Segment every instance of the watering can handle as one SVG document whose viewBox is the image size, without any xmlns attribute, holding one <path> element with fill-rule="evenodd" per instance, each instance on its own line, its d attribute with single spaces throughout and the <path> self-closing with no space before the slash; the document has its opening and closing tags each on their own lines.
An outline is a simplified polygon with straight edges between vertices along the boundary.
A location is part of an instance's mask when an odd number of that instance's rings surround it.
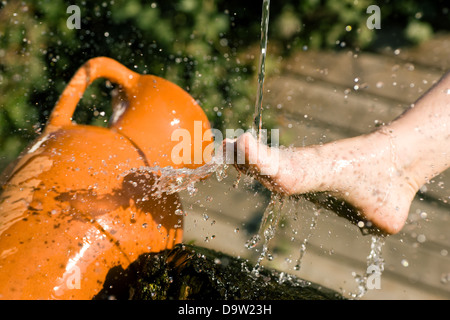
<svg viewBox="0 0 450 320">
<path fill-rule="evenodd" d="M 113 82 L 122 86 L 127 94 L 131 93 L 132 89 L 136 84 L 140 75 L 130 70 L 118 62 L 110 58 L 104 57 L 97 57 L 87 61 L 83 66 L 79 68 L 66 87 L 59 99 L 49 119 L 46 129 L 52 131 L 64 126 L 71 124 L 72 117 L 78 103 L 87 87 L 94 81 L 99 78 L 106 78 Z"/>
</svg>

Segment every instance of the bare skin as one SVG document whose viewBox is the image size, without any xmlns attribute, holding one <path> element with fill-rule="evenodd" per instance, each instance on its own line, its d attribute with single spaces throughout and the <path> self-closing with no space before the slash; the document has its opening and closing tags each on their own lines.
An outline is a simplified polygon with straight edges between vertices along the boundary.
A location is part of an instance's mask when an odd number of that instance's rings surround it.
<svg viewBox="0 0 450 320">
<path fill-rule="evenodd" d="M 294 195 L 324 192 L 335 198 L 343 200 L 355 208 L 359 216 L 383 232 L 389 234 L 395 234 L 401 230 L 407 218 L 412 200 L 421 186 L 450 166 L 450 73 L 446 73 L 441 80 L 400 116 L 389 124 L 369 134 L 336 141 L 331 143 L 300 148 L 272 148 L 257 142 L 251 134 L 247 133 L 232 141 L 228 140 L 224 143 L 233 143 L 237 154 L 241 153 L 245 154 L 246 164 L 236 164 L 238 170 L 255 177 L 268 189 L 286 195 Z M 267 151 L 258 154 L 258 147 Z"/>
</svg>

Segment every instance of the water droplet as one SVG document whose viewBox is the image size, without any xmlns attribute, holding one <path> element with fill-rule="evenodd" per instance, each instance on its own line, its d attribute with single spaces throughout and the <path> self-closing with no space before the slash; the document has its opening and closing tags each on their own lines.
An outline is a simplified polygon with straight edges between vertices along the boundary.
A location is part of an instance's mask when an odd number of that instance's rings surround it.
<svg viewBox="0 0 450 320">
<path fill-rule="evenodd" d="M 260 239 L 261 239 L 259 235 L 254 235 L 253 237 L 246 242 L 245 246 L 247 249 L 251 249 L 255 247 L 259 243 Z"/>
<path fill-rule="evenodd" d="M 409 265 L 409 264 L 408 260 L 404 259 L 401 260 L 401 265 L 404 267 L 408 267 Z"/>
<path fill-rule="evenodd" d="M 223 165 L 218 166 L 216 171 L 216 175 L 217 179 L 219 182 L 226 178 L 227 176 L 227 172 L 228 166 L 227 164 L 223 164 Z"/>
<path fill-rule="evenodd" d="M 183 210 L 181 209 L 176 209 L 175 212 L 176 215 L 183 215 Z"/>
<path fill-rule="evenodd" d="M 198 189 L 196 188 L 194 183 L 192 183 L 188 185 L 187 190 L 190 196 L 194 196 L 197 193 Z"/>
<path fill-rule="evenodd" d="M 233 188 L 235 189 L 238 188 L 242 173 L 239 171 L 236 179 L 233 184 Z"/>
<path fill-rule="evenodd" d="M 417 241 L 420 243 L 424 243 L 426 240 L 426 236 L 423 234 L 419 234 L 417 237 Z"/>
</svg>

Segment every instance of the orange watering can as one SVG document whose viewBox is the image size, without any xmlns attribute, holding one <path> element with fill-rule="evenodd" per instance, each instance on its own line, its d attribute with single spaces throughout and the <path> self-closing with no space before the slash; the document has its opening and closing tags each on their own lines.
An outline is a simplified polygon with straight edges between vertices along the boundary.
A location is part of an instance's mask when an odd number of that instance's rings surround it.
<svg viewBox="0 0 450 320">
<path fill-rule="evenodd" d="M 42 135 L 27 148 L 13 165 L 3 174 L 0 198 L 0 299 L 91 299 L 102 289 L 108 270 L 119 265 L 124 269 L 142 253 L 160 251 L 182 241 L 183 224 L 182 216 L 177 213 L 181 206 L 177 193 L 154 198 L 150 191 L 156 177 L 153 173 L 130 169 L 146 166 L 184 166 L 171 160 L 171 152 L 178 141 L 171 141 L 174 130 L 183 129 L 193 134 L 197 130 L 203 138 L 200 147 L 203 151 L 212 138 L 208 120 L 202 109 L 189 94 L 176 85 L 159 77 L 135 73 L 114 60 L 100 56 L 86 62 L 75 74 L 61 96 Z M 116 105 L 109 128 L 74 124 L 71 118 L 78 102 L 87 87 L 97 78 L 106 78 L 122 87 L 122 101 Z M 195 168 L 205 163 L 193 160 L 185 166 Z"/>
</svg>

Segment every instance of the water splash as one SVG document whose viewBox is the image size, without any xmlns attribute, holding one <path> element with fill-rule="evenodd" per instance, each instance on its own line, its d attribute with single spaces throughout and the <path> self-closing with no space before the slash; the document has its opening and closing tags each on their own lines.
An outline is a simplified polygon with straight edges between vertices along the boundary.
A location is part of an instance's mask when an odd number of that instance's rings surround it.
<svg viewBox="0 0 450 320">
<path fill-rule="evenodd" d="M 254 249 L 259 246 L 262 245 L 260 250 L 261 252 L 254 267 L 253 272 L 257 275 L 261 266 L 262 261 L 266 258 L 270 259 L 270 255 L 268 251 L 270 242 L 275 236 L 279 221 L 281 216 L 284 199 L 280 194 L 272 193 L 270 202 L 265 211 L 262 219 L 258 233 L 253 236 L 252 238 L 247 241 L 246 246 L 249 249 Z"/>
<path fill-rule="evenodd" d="M 363 297 L 368 291 L 368 290 L 373 289 L 373 283 L 370 283 L 371 278 L 374 277 L 380 280 L 381 274 L 384 270 L 384 260 L 381 253 L 383 245 L 385 244 L 385 238 L 381 236 L 375 235 L 371 237 L 371 249 L 369 254 L 366 259 L 367 263 L 367 268 L 365 273 L 363 276 L 353 273 L 356 282 L 359 290 L 355 293 L 351 293 L 350 297 L 354 299 L 359 299 Z"/>
<path fill-rule="evenodd" d="M 306 252 L 307 245 L 311 236 L 312 236 L 314 230 L 315 230 L 317 223 L 317 219 L 319 215 L 320 211 L 316 210 L 317 211 L 314 211 L 313 215 L 307 236 L 304 239 L 300 247 L 299 254 L 296 264 L 294 267 L 294 270 L 299 271 L 301 268 L 301 261 L 303 257 Z"/>
<path fill-rule="evenodd" d="M 209 177 L 215 173 L 218 181 L 222 181 L 227 175 L 228 165 L 223 162 L 223 158 L 213 157 L 211 161 L 195 169 L 185 168 L 173 168 L 172 166 L 162 167 L 157 166 L 153 167 L 144 166 L 126 171 L 122 175 L 127 175 L 131 173 L 151 174 L 155 177 L 153 185 L 151 185 L 148 191 L 154 196 L 158 198 L 162 197 L 165 194 L 174 194 L 186 190 L 193 197 L 197 191 L 196 183 Z"/>
</svg>

